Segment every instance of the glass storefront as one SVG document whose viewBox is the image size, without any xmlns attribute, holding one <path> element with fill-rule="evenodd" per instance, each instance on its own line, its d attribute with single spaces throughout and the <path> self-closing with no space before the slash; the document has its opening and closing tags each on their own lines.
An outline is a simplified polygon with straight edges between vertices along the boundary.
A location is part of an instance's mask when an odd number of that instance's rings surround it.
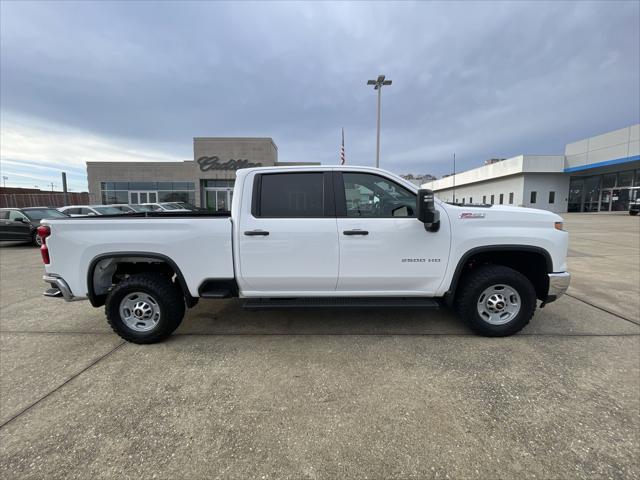
<svg viewBox="0 0 640 480">
<path fill-rule="evenodd" d="M 195 187 L 194 182 L 101 182 L 101 198 L 102 204 L 117 204 L 128 203 L 132 204 L 164 202 L 173 202 L 177 201 L 195 204 Z"/>
<path fill-rule="evenodd" d="M 630 202 L 640 198 L 640 169 L 589 176 L 575 176 L 570 178 L 568 212 L 592 212 L 627 211 Z"/>
<path fill-rule="evenodd" d="M 233 197 L 233 188 L 235 181 L 233 180 L 223 180 L 218 179 L 214 180 L 202 180 L 202 191 L 203 205 L 206 209 L 218 212 L 223 212 L 230 211 Z"/>
</svg>

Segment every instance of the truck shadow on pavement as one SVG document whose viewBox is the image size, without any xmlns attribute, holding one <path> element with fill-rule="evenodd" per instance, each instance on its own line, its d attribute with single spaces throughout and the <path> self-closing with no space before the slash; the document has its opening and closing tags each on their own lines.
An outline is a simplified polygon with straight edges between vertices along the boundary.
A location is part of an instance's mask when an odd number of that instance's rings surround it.
<svg viewBox="0 0 640 480">
<path fill-rule="evenodd" d="M 242 309 L 244 301 L 239 299 L 233 299 L 221 301 L 201 299 L 198 305 L 188 312 L 177 334 L 244 335 L 399 335 L 473 334 L 447 307 L 425 309 L 418 308 L 334 309 L 282 309 L 251 311 Z"/>
</svg>

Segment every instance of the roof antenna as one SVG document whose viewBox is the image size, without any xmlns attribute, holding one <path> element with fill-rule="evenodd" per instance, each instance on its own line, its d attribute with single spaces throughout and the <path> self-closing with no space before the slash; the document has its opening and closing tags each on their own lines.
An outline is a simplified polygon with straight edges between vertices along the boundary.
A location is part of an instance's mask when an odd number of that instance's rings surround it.
<svg viewBox="0 0 640 480">
<path fill-rule="evenodd" d="M 453 203 L 456 204 L 455 189 L 456 168 L 456 155 L 454 151 L 453 156 L 453 199 Z"/>
</svg>

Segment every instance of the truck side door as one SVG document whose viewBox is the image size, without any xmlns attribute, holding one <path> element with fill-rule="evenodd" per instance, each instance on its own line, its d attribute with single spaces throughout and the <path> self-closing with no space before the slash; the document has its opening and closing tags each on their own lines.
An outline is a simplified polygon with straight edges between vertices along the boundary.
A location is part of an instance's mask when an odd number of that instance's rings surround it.
<svg viewBox="0 0 640 480">
<path fill-rule="evenodd" d="M 426 232 L 424 226 L 416 217 L 416 195 L 391 179 L 374 173 L 346 172 L 335 172 L 336 208 L 340 249 L 340 261 L 338 291 L 376 295 L 435 295 L 443 279 L 449 255 L 450 239 L 448 222 L 442 221 L 439 232 Z"/>
<path fill-rule="evenodd" d="M 244 295 L 249 296 L 321 295 L 335 292 L 338 274 L 339 250 L 331 172 L 313 171 L 302 172 L 258 173 L 246 178 L 243 199 L 251 197 L 251 201 L 243 200 L 237 233 L 239 256 L 239 274 L 238 283 Z"/>
</svg>

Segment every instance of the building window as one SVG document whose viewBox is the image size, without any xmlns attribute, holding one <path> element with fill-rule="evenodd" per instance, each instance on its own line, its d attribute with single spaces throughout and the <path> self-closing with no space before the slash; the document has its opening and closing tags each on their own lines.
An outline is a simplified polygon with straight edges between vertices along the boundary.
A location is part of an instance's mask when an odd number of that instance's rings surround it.
<svg viewBox="0 0 640 480">
<path fill-rule="evenodd" d="M 513 204 L 514 198 L 514 194 L 515 193 L 511 192 L 509 194 L 509 204 Z"/>
<path fill-rule="evenodd" d="M 482 198 L 482 203 L 485 204 L 486 204 L 486 196 L 485 194 Z"/>
<path fill-rule="evenodd" d="M 531 204 L 535 204 L 537 199 L 537 193 L 536 191 L 532 191 L 530 195 L 530 202 Z"/>
<path fill-rule="evenodd" d="M 614 173 L 610 174 L 607 174 L 603 175 L 603 179 L 602 186 L 604 188 L 612 188 L 616 186 L 616 179 L 617 175 Z"/>
<path fill-rule="evenodd" d="M 465 204 L 465 197 L 463 197 L 462 202 L 462 204 Z"/>
<path fill-rule="evenodd" d="M 493 206 L 494 202 L 494 195 L 491 195 L 490 200 L 492 201 L 490 202 Z"/>
<path fill-rule="evenodd" d="M 473 203 L 473 199 L 471 196 L 469 199 L 469 204 L 472 204 Z"/>
<path fill-rule="evenodd" d="M 499 203 L 502 205 L 504 202 L 504 194 L 500 194 L 499 197 Z"/>
<path fill-rule="evenodd" d="M 194 182 L 110 182 L 101 182 L 101 198 L 102 204 L 142 203 L 153 202 L 171 202 L 180 201 L 193 204 L 195 203 L 195 186 Z M 142 197 L 139 193 L 143 193 Z"/>
<path fill-rule="evenodd" d="M 550 191 L 549 194 L 549 199 L 548 203 L 550 204 L 554 204 L 555 200 L 555 191 Z"/>
</svg>

